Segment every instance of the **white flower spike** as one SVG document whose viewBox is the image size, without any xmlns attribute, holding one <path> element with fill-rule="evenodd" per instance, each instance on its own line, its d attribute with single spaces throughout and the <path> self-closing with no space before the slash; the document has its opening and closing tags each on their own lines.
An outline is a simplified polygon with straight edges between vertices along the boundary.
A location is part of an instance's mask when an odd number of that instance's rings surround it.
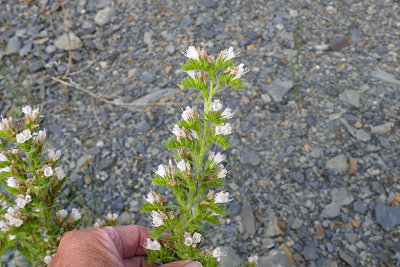
<svg viewBox="0 0 400 267">
<path fill-rule="evenodd" d="M 152 226 L 157 227 L 158 227 L 164 224 L 164 222 L 159 213 L 155 211 L 152 211 L 151 214 Z"/>
<path fill-rule="evenodd" d="M 144 248 L 150 250 L 160 250 L 161 248 L 161 247 L 160 243 L 156 240 L 153 241 L 149 238 L 147 238 L 146 241 L 145 245 L 144 243 L 143 246 Z"/>
<path fill-rule="evenodd" d="M 232 201 L 232 200 L 229 196 L 229 192 L 222 192 L 224 191 L 217 193 L 214 200 L 214 203 L 226 203 Z"/>
<path fill-rule="evenodd" d="M 186 50 L 182 50 L 182 54 L 183 54 L 190 59 L 192 59 L 198 61 L 199 59 L 199 54 L 197 50 L 194 46 L 189 46 Z"/>
</svg>

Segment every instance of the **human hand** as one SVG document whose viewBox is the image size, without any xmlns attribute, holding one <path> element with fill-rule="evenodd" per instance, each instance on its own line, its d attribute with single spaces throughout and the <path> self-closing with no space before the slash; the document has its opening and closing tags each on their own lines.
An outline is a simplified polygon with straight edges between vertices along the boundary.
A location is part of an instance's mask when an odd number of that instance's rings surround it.
<svg viewBox="0 0 400 267">
<path fill-rule="evenodd" d="M 145 263 L 146 253 L 142 245 L 149 236 L 147 228 L 135 225 L 128 225 L 126 226 L 118 226 L 98 228 L 96 227 L 87 228 L 79 230 L 75 230 L 68 232 L 62 237 L 57 253 L 49 263 L 48 267 L 104 267 L 150 267 L 159 266 L 153 264 L 149 265 Z M 161 266 L 163 267 L 201 267 L 200 262 L 186 261 L 182 261 L 172 262 Z"/>
</svg>

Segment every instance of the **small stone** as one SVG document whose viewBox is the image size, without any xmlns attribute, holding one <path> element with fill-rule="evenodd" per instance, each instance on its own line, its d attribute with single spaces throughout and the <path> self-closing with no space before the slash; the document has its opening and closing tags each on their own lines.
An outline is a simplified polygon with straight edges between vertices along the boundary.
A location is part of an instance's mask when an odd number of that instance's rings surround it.
<svg viewBox="0 0 400 267">
<path fill-rule="evenodd" d="M 338 267 L 337 263 L 335 261 L 331 260 L 325 260 L 322 266 L 323 267 Z"/>
<path fill-rule="evenodd" d="M 144 43 L 146 43 L 150 48 L 153 44 L 152 37 L 152 32 L 149 31 L 144 33 L 144 38 L 143 36 Z"/>
<path fill-rule="evenodd" d="M 346 156 L 343 154 L 341 154 L 337 156 L 328 160 L 327 165 L 326 163 L 327 168 L 331 169 L 337 172 L 344 172 L 348 170 L 348 165 Z"/>
<path fill-rule="evenodd" d="M 105 159 L 103 159 L 101 160 L 98 167 L 99 167 L 100 170 L 109 170 L 116 164 L 115 159 L 109 157 Z"/>
<path fill-rule="evenodd" d="M 86 166 L 92 164 L 94 160 L 94 156 L 90 155 L 82 155 L 78 160 L 76 166 L 75 171 L 84 171 L 86 168 Z"/>
<path fill-rule="evenodd" d="M 259 157 L 257 152 L 253 150 L 246 150 L 241 154 L 240 161 L 241 164 L 248 164 L 253 166 L 257 166 L 261 161 L 260 157 Z"/>
<path fill-rule="evenodd" d="M 289 174 L 289 178 L 294 180 L 298 183 L 300 183 L 300 184 L 304 182 L 304 175 L 302 173 L 296 172 L 290 172 Z"/>
<path fill-rule="evenodd" d="M 358 169 L 358 162 L 356 158 L 350 157 L 349 160 L 349 174 L 351 175 L 357 173 Z"/>
<path fill-rule="evenodd" d="M 171 71 L 173 68 L 171 65 L 166 67 L 165 67 L 164 71 L 166 72 L 164 73 L 168 75 Z"/>
<path fill-rule="evenodd" d="M 83 57 L 81 53 L 77 51 L 73 51 L 71 57 L 72 55 L 72 59 L 76 61 L 80 61 Z"/>
<path fill-rule="evenodd" d="M 133 220 L 131 214 L 129 212 L 125 211 L 118 217 L 118 218 L 116 222 L 117 225 L 128 225 L 132 224 Z"/>
<path fill-rule="evenodd" d="M 323 218 L 333 218 L 337 217 L 340 213 L 340 205 L 336 203 L 331 203 L 327 205 L 326 205 L 323 210 L 320 216 Z"/>
<path fill-rule="evenodd" d="M 124 207 L 124 200 L 120 197 L 118 197 L 118 198 L 112 201 L 111 203 L 111 207 L 115 210 L 122 210 Z"/>
<path fill-rule="evenodd" d="M 347 205 L 353 202 L 354 199 L 352 193 L 345 188 L 341 187 L 342 188 L 335 188 L 330 192 L 332 201 L 333 202 L 340 205 L 341 206 Z"/>
<path fill-rule="evenodd" d="M 141 132 L 146 132 L 150 130 L 151 128 L 149 124 L 146 120 L 142 119 L 136 126 L 136 129 Z"/>
<path fill-rule="evenodd" d="M 248 105 L 250 102 L 249 98 L 247 96 L 243 95 L 242 95 L 241 99 L 243 104 L 246 105 Z"/>
<path fill-rule="evenodd" d="M 58 37 L 54 42 L 54 44 L 58 49 L 63 50 L 69 50 L 69 46 L 68 37 L 66 33 L 62 34 L 64 35 Z M 81 41 L 74 33 L 70 32 L 69 34 L 71 45 L 71 50 L 76 50 L 81 48 L 82 47 L 82 43 Z"/>
<path fill-rule="evenodd" d="M 145 72 L 140 76 L 140 81 L 144 83 L 149 83 L 149 84 L 155 81 L 156 79 L 155 75 L 153 73 Z"/>
<path fill-rule="evenodd" d="M 208 1 L 205 1 L 204 5 L 208 8 L 216 8 L 218 7 L 218 3 L 214 1 L 210 0 L 206 0 Z"/>
<path fill-rule="evenodd" d="M 267 85 L 266 89 L 272 98 L 275 102 L 280 102 L 283 100 L 283 96 L 293 87 L 293 83 L 291 80 L 287 81 L 280 80 L 276 80 L 271 83 L 272 84 Z"/>
<path fill-rule="evenodd" d="M 108 68 L 108 62 L 106 61 L 100 61 L 99 64 L 102 69 L 104 69 Z"/>
<path fill-rule="evenodd" d="M 140 205 L 139 201 L 135 200 L 131 200 L 129 203 L 129 207 L 130 211 L 135 212 L 139 212 L 140 210 Z"/>
<path fill-rule="evenodd" d="M 352 28 L 350 31 L 350 38 L 351 42 L 353 45 L 357 45 L 361 40 L 362 35 L 360 30 L 356 28 Z"/>
<path fill-rule="evenodd" d="M 188 15 L 187 15 L 182 18 L 180 26 L 183 28 L 186 28 L 191 26 L 192 22 L 192 20 L 190 16 Z"/>
<path fill-rule="evenodd" d="M 259 266 L 266 267 L 294 267 L 294 266 L 289 259 L 282 245 L 276 249 L 270 250 L 266 256 L 263 256 L 259 258 Z"/>
<path fill-rule="evenodd" d="M 372 134 L 381 135 L 388 133 L 394 127 L 394 123 L 390 122 L 387 122 L 383 124 L 377 126 L 371 127 L 371 132 Z"/>
<path fill-rule="evenodd" d="M 262 100 L 266 103 L 270 103 L 272 100 L 268 94 L 262 94 L 261 96 Z"/>
<path fill-rule="evenodd" d="M 96 155 L 100 154 L 101 151 L 99 147 L 98 146 L 94 146 L 90 148 L 88 152 L 90 155 Z"/>
<path fill-rule="evenodd" d="M 348 254 L 342 250 L 340 248 L 339 253 L 340 258 L 344 260 L 345 262 L 351 266 L 355 266 L 355 263 L 352 257 Z"/>
<path fill-rule="evenodd" d="M 393 75 L 382 70 L 378 68 L 377 69 L 371 72 L 372 77 L 379 79 L 383 81 L 395 84 L 400 85 L 400 81 L 396 79 L 395 79 L 394 75 Z"/>
<path fill-rule="evenodd" d="M 345 90 L 343 93 L 339 94 L 339 98 L 343 101 L 357 108 L 359 108 L 360 104 L 359 95 L 356 91 L 352 90 Z"/>
<path fill-rule="evenodd" d="M 291 226 L 291 228 L 295 230 L 299 229 L 302 225 L 303 224 L 303 220 L 297 217 L 296 217 L 293 222 Z"/>
<path fill-rule="evenodd" d="M 168 45 L 165 49 L 166 52 L 171 55 L 172 54 L 175 52 L 175 46 L 171 45 Z"/>
<path fill-rule="evenodd" d="M 357 129 L 362 128 L 363 125 L 358 121 L 354 124 L 354 127 L 359 128 Z"/>
<path fill-rule="evenodd" d="M 17 36 L 11 37 L 8 41 L 6 49 L 6 54 L 8 55 L 16 53 L 18 53 L 21 48 L 22 44 L 22 43 L 19 37 Z"/>
<path fill-rule="evenodd" d="M 32 42 L 29 42 L 23 46 L 21 50 L 19 50 L 19 55 L 22 57 L 26 56 L 31 50 L 33 46 Z"/>
<path fill-rule="evenodd" d="M 389 207 L 385 205 L 380 202 L 378 202 L 378 203 L 375 207 L 375 213 L 376 219 L 383 229 L 388 232 L 392 230 L 395 227 L 400 224 L 400 207 L 397 206 Z"/>
<path fill-rule="evenodd" d="M 53 45 L 48 45 L 45 50 L 47 52 L 45 53 L 51 54 L 55 52 L 56 51 L 56 47 Z"/>
<path fill-rule="evenodd" d="M 341 38 L 337 38 L 332 41 L 329 46 L 332 50 L 337 51 L 341 49 L 350 45 L 351 43 L 350 38 L 346 37 L 339 37 Z"/>
<path fill-rule="evenodd" d="M 256 233 L 255 222 L 255 217 L 253 213 L 253 210 L 250 204 L 246 203 L 245 202 L 242 206 L 240 214 L 242 221 L 243 226 L 246 232 L 250 234 L 250 235 L 254 235 Z"/>
<path fill-rule="evenodd" d="M 366 207 L 362 204 L 364 203 L 360 200 L 358 200 L 353 203 L 353 209 L 354 211 L 359 213 L 361 214 L 365 214 L 366 210 Z"/>
<path fill-rule="evenodd" d="M 35 73 L 43 69 L 44 67 L 43 63 L 41 63 L 43 62 L 39 60 L 35 60 L 33 61 L 28 64 L 28 68 L 31 73 Z"/>
<path fill-rule="evenodd" d="M 220 263 L 219 264 L 220 267 L 239 267 L 240 265 L 241 259 L 237 253 L 232 247 L 228 246 L 221 246 L 220 248 L 225 254 L 225 256 L 223 256 Z"/>
<path fill-rule="evenodd" d="M 362 129 L 360 129 L 355 131 L 355 137 L 359 140 L 363 142 L 367 142 L 371 140 L 371 137 L 369 133 Z"/>
<path fill-rule="evenodd" d="M 99 25 L 100 26 L 102 26 L 108 23 L 110 20 L 113 13 L 113 9 L 109 7 L 107 7 L 97 12 L 94 19 L 95 23 Z"/>
<path fill-rule="evenodd" d="M 304 246 L 302 253 L 306 260 L 314 260 L 318 259 L 318 256 L 317 249 L 312 247 L 306 246 L 305 248 Z"/>
</svg>

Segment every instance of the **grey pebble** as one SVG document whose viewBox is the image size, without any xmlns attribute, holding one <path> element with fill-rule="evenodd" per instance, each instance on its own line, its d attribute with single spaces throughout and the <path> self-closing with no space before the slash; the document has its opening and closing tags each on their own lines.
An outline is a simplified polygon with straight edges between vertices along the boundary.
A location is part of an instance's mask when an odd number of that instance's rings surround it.
<svg viewBox="0 0 400 267">
<path fill-rule="evenodd" d="M 354 107 L 359 108 L 360 106 L 360 101 L 359 94 L 354 90 L 345 90 L 343 93 L 339 94 L 339 98 L 343 101 L 349 104 Z"/>
<path fill-rule="evenodd" d="M 6 49 L 6 54 L 10 55 L 11 54 L 18 53 L 22 46 L 22 43 L 19 37 L 17 36 L 11 37 L 8 41 Z"/>
<path fill-rule="evenodd" d="M 390 231 L 396 226 L 400 224 L 400 207 L 397 206 L 389 207 L 385 205 L 380 202 L 378 202 L 378 203 L 375 207 L 375 216 L 377 221 L 385 231 Z"/>
<path fill-rule="evenodd" d="M 219 266 L 224 267 L 237 267 L 240 265 L 241 259 L 240 257 L 232 247 L 228 246 L 221 246 L 220 248 L 225 254 L 224 258 L 223 256 L 220 263 L 219 262 Z"/>
<path fill-rule="evenodd" d="M 333 218 L 337 217 L 340 213 L 340 205 L 336 203 L 331 203 L 327 205 L 326 205 L 322 211 L 321 215 L 319 215 L 323 218 Z"/>
<path fill-rule="evenodd" d="M 146 132 L 150 130 L 151 128 L 151 127 L 147 121 L 143 119 L 136 125 L 136 129 L 141 132 Z"/>
<path fill-rule="evenodd" d="M 240 163 L 243 164 L 248 164 L 253 166 L 257 166 L 261 161 L 261 160 L 257 152 L 253 150 L 247 150 L 243 152 L 242 153 L 240 159 Z"/>
<path fill-rule="evenodd" d="M 291 80 L 287 81 L 280 80 L 276 80 L 271 83 L 272 84 L 267 85 L 266 90 L 275 102 L 280 102 L 283 100 L 283 96 L 293 87 L 293 83 Z"/>
<path fill-rule="evenodd" d="M 191 26 L 192 24 L 192 20 L 190 16 L 188 15 L 187 15 L 182 18 L 180 26 L 184 28 L 187 28 Z"/>
<path fill-rule="evenodd" d="M 339 204 L 341 206 L 347 205 L 352 203 L 354 199 L 352 193 L 345 188 L 341 187 L 342 188 L 335 188 L 330 191 L 332 202 Z"/>
<path fill-rule="evenodd" d="M 331 169 L 338 172 L 343 172 L 347 171 L 349 166 L 348 167 L 347 157 L 343 154 L 341 154 L 337 156 L 330 159 L 326 164 L 327 168 Z"/>
<path fill-rule="evenodd" d="M 278 247 L 278 248 L 268 251 L 268 254 L 259 258 L 259 262 L 260 266 L 267 267 L 294 267 L 294 266 L 291 262 L 287 256 L 285 251 L 282 246 Z"/>
<path fill-rule="evenodd" d="M 250 235 L 254 235 L 256 233 L 255 218 L 254 213 L 253 215 L 253 210 L 250 204 L 246 203 L 245 202 L 242 206 L 241 210 L 240 215 L 242 222 L 244 228 L 246 232 L 250 234 Z"/>
<path fill-rule="evenodd" d="M 109 7 L 107 7 L 97 12 L 94 18 L 95 23 L 100 26 L 103 26 L 109 22 L 113 13 L 113 9 Z"/>
<path fill-rule="evenodd" d="M 366 210 L 366 207 L 364 206 L 362 201 L 360 200 L 358 200 L 353 203 L 353 210 L 361 214 L 365 214 Z"/>
</svg>

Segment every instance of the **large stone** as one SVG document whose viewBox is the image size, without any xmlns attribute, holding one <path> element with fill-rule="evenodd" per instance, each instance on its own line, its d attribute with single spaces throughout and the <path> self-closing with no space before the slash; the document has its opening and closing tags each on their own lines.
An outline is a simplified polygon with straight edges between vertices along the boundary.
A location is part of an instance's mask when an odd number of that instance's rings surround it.
<svg viewBox="0 0 400 267">
<path fill-rule="evenodd" d="M 242 205 L 242 206 L 240 214 L 242 221 L 243 226 L 246 232 L 250 234 L 250 235 L 254 235 L 256 231 L 255 222 L 255 217 L 253 213 L 253 210 L 250 204 L 246 203 Z"/>
<path fill-rule="evenodd" d="M 10 55 L 11 54 L 18 53 L 22 46 L 22 43 L 19 37 L 17 36 L 15 36 L 11 38 L 8 40 L 6 51 L 6 54 Z"/>
<path fill-rule="evenodd" d="M 253 150 L 246 150 L 241 154 L 240 161 L 241 164 L 248 164 L 253 166 L 257 166 L 261 161 L 260 157 L 259 157 L 257 152 Z"/>
<path fill-rule="evenodd" d="M 359 108 L 360 104 L 359 95 L 356 91 L 352 90 L 345 90 L 345 91 L 340 94 L 339 93 L 339 98 L 343 101 L 357 108 Z"/>
<path fill-rule="evenodd" d="M 326 163 L 327 168 L 331 169 L 337 172 L 344 172 L 348 170 L 348 164 L 346 156 L 343 154 L 341 154 L 337 156 L 328 160 L 327 165 Z"/>
<path fill-rule="evenodd" d="M 337 217 L 340 213 L 340 205 L 336 203 L 331 203 L 327 205 L 326 205 L 322 212 L 320 216 L 323 218 L 333 218 Z"/>
<path fill-rule="evenodd" d="M 222 246 L 221 249 L 225 254 L 225 256 L 223 256 L 220 263 L 219 264 L 220 267 L 236 267 L 240 266 L 241 260 L 240 256 L 239 256 L 233 248 L 229 246 Z"/>
<path fill-rule="evenodd" d="M 279 248 L 271 250 L 266 256 L 263 256 L 259 258 L 259 266 L 266 267 L 294 267 L 294 266 L 289 259 L 283 247 L 281 245 Z"/>
<path fill-rule="evenodd" d="M 124 211 L 118 218 L 116 223 L 118 224 L 116 225 L 128 225 L 132 224 L 133 221 L 131 213 L 130 213 L 126 211 Z"/>
<path fill-rule="evenodd" d="M 94 21 L 100 26 L 102 26 L 108 23 L 110 20 L 113 13 L 113 9 L 109 7 L 107 7 L 97 12 L 97 13 L 95 16 Z"/>
<path fill-rule="evenodd" d="M 330 191 L 331 195 L 332 202 L 339 204 L 340 206 L 347 205 L 353 202 L 354 199 L 352 193 L 345 188 L 334 188 L 331 192 Z"/>
<path fill-rule="evenodd" d="M 269 94 L 275 102 L 280 102 L 283 100 L 283 96 L 293 87 L 293 83 L 290 79 L 289 81 L 275 80 L 275 81 L 268 85 L 267 84 L 266 90 L 267 90 Z"/>
<path fill-rule="evenodd" d="M 68 36 L 65 32 L 64 34 L 58 37 L 54 42 L 54 44 L 58 49 L 63 50 L 69 50 L 69 45 Z M 81 48 L 82 47 L 82 43 L 81 41 L 74 33 L 70 32 L 69 33 L 70 40 L 71 46 L 71 50 L 76 50 Z"/>
<path fill-rule="evenodd" d="M 378 68 L 370 73 L 374 77 L 383 81 L 395 84 L 400 85 L 400 81 L 394 78 L 394 75 L 393 75 L 382 70 Z"/>
<path fill-rule="evenodd" d="M 378 203 L 375 207 L 375 213 L 376 219 L 381 226 L 385 231 L 390 231 L 396 226 L 400 224 L 400 207 L 397 206 L 389 207 L 385 205 L 380 202 L 378 202 Z"/>
<path fill-rule="evenodd" d="M 390 122 L 387 122 L 383 124 L 377 126 L 371 127 L 371 132 L 372 134 L 381 135 L 388 133 L 394 127 L 394 123 Z"/>
</svg>

